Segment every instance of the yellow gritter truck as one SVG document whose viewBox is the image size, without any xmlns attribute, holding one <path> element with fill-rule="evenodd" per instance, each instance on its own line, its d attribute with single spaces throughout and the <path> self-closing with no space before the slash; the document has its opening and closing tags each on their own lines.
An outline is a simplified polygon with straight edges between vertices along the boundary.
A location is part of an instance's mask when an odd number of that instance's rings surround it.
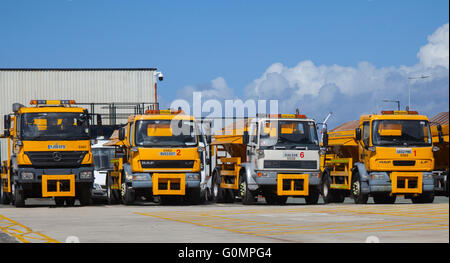
<svg viewBox="0 0 450 263">
<path fill-rule="evenodd" d="M 375 203 L 394 203 L 398 195 L 403 195 L 407 198 L 411 198 L 414 203 L 423 203 L 434 202 L 434 191 L 433 175 L 434 161 L 432 147 L 432 141 L 429 122 L 427 117 L 419 114 L 415 111 L 382 111 L 381 114 L 362 115 L 359 121 L 348 122 L 328 132 L 323 132 L 323 145 L 327 149 L 321 156 L 321 190 L 325 203 L 336 202 L 343 202 L 346 197 L 352 197 L 356 203 L 362 204 L 367 203 L 369 196 L 373 197 Z"/>
<path fill-rule="evenodd" d="M 431 129 L 432 138 L 435 149 L 434 153 L 435 163 L 434 175 L 435 181 L 435 195 L 442 196 L 449 196 L 448 172 L 449 168 L 449 112 L 441 112 L 430 119 Z"/>
<path fill-rule="evenodd" d="M 111 160 L 114 167 L 108 174 L 108 199 L 110 203 L 116 203 L 120 201 L 127 205 L 143 198 L 147 200 L 159 199 L 163 204 L 174 200 L 183 201 L 192 204 L 197 204 L 205 199 L 204 193 L 201 189 L 201 184 L 205 179 L 201 172 L 205 167 L 204 159 L 201 158 L 205 151 L 205 138 L 199 131 L 197 123 L 193 116 L 186 115 L 180 110 L 176 111 L 170 110 L 148 110 L 146 114 L 129 116 L 127 125 L 119 130 L 117 140 L 112 139 L 112 143 L 116 146 L 116 157 Z"/>
<path fill-rule="evenodd" d="M 89 114 L 86 109 L 73 106 L 74 100 L 32 100 L 30 108 L 18 103 L 13 104 L 13 113 L 4 116 L 4 131 L 3 138 L 7 138 L 8 146 L 8 160 L 3 161 L 1 177 L 2 203 L 6 204 L 11 203 L 18 207 L 24 206 L 26 198 L 42 198 L 53 197 L 57 205 L 74 205 L 75 199 L 79 199 L 81 205 L 87 205 L 91 203 L 91 192 L 93 181 L 93 161 L 91 149 Z"/>
</svg>

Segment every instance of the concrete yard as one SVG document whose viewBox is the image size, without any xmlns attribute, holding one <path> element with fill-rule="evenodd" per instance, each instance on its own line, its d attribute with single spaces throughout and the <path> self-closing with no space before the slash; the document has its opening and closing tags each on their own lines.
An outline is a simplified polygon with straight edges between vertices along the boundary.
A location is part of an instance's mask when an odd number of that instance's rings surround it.
<svg viewBox="0 0 450 263">
<path fill-rule="evenodd" d="M 262 201 L 252 206 L 245 206 L 239 203 L 231 204 L 217 204 L 211 203 L 195 206 L 174 205 L 164 207 L 154 203 L 144 203 L 131 206 L 117 205 L 97 205 L 86 207 L 56 207 L 51 200 L 28 200 L 26 208 L 17 208 L 10 206 L 0 206 L 0 242 L 83 242 L 102 243 L 115 242 L 202 243 L 268 243 L 281 242 L 312 243 L 354 243 L 375 242 L 414 243 L 449 242 L 449 205 L 448 198 L 438 196 L 433 204 L 411 204 L 410 200 L 399 198 L 395 205 L 377 205 L 372 203 L 365 205 L 356 205 L 349 199 L 343 204 L 330 204 L 306 205 L 302 201 L 290 200 L 286 206 L 269 206 Z"/>
</svg>

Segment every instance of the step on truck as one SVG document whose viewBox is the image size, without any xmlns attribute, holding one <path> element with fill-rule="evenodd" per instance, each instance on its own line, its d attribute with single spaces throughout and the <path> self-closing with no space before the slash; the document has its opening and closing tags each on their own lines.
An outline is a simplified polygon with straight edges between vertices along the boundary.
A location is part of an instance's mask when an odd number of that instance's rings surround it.
<svg viewBox="0 0 450 263">
<path fill-rule="evenodd" d="M 435 168 L 433 172 L 434 176 L 435 184 L 435 196 L 449 196 L 448 172 L 449 170 L 449 112 L 441 112 L 430 119 L 432 137 L 434 149 Z"/>
<path fill-rule="evenodd" d="M 205 180 L 205 173 L 201 173 L 205 168 L 205 159 L 202 158 L 205 151 L 205 137 L 200 133 L 198 125 L 194 117 L 189 115 L 185 115 L 182 110 L 147 110 L 146 114 L 129 116 L 127 126 L 118 130 L 117 138 L 113 135 L 110 143 L 116 146 L 116 158 L 111 159 L 114 168 L 108 172 L 108 199 L 110 203 L 122 203 L 128 205 L 132 204 L 137 200 L 157 201 L 163 203 L 184 202 L 190 204 L 198 204 L 205 199 L 205 191 L 202 185 Z"/>
<path fill-rule="evenodd" d="M 74 107 L 75 101 L 71 100 L 32 100 L 30 108 L 18 103 L 13 104 L 13 113 L 4 116 L 4 129 L 3 138 L 7 138 L 8 146 L 8 160 L 3 161 L 1 177 L 2 203 L 7 204 L 11 203 L 17 207 L 24 207 L 26 198 L 54 198 L 56 205 L 74 205 L 75 199 L 79 200 L 81 205 L 89 205 L 91 201 L 91 192 L 93 181 L 93 162 L 89 130 L 90 126 L 89 115 L 86 109 L 78 107 Z"/>
<path fill-rule="evenodd" d="M 285 204 L 289 196 L 305 198 L 307 204 L 317 204 L 320 195 L 319 188 L 319 145 L 316 122 L 300 114 L 260 114 L 255 118 L 250 118 L 239 120 L 213 134 L 211 140 L 211 156 L 212 182 L 210 191 L 213 199 L 217 202 L 233 202 L 240 199 L 244 205 L 253 204 L 258 201 L 258 196 L 262 195 L 268 204 Z"/>
<path fill-rule="evenodd" d="M 397 195 L 402 195 L 406 198 L 410 198 L 413 203 L 431 203 L 434 199 L 434 191 L 433 173 L 434 163 L 432 141 L 429 121 L 427 117 L 415 111 L 382 111 L 381 114 L 362 115 L 359 121 L 358 120 L 345 123 L 330 131 L 324 129 L 322 142 L 326 150 L 321 156 L 321 190 L 325 204 L 335 202 L 339 203 L 344 201 L 345 197 L 352 197 L 357 204 L 366 204 L 370 195 L 376 203 L 395 203 Z"/>
</svg>

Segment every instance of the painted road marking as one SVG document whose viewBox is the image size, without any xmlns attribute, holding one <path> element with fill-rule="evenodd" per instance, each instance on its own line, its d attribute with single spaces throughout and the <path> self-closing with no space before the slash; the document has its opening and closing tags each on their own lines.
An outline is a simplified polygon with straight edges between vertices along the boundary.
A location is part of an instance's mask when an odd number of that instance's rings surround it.
<svg viewBox="0 0 450 263">
<path fill-rule="evenodd" d="M 39 232 L 35 232 L 30 228 L 13 220 L 2 215 L 0 215 L 0 230 L 9 235 L 24 243 L 38 242 L 39 243 L 60 243 L 60 242 L 43 234 Z"/>
<path fill-rule="evenodd" d="M 260 207 L 231 210 L 222 209 L 203 211 L 166 211 L 145 213 L 137 212 L 135 214 L 211 228 L 258 236 L 271 236 L 313 234 L 333 234 L 359 232 L 388 232 L 430 230 L 449 230 L 449 204 L 429 204 L 425 205 L 409 204 L 407 205 L 345 205 L 301 207 Z M 323 220 L 302 220 L 306 215 L 325 219 Z M 333 221 L 329 221 L 329 216 L 335 217 Z"/>
</svg>

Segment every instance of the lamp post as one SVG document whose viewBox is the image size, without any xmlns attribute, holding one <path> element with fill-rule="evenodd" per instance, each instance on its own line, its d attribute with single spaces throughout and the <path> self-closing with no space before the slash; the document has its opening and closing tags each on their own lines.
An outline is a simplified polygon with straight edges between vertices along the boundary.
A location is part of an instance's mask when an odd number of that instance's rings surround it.
<svg viewBox="0 0 450 263">
<path fill-rule="evenodd" d="M 423 76 L 409 77 L 408 78 L 408 111 L 410 108 L 410 80 L 415 79 L 424 79 L 429 77 L 432 75 L 421 75 Z"/>
</svg>

